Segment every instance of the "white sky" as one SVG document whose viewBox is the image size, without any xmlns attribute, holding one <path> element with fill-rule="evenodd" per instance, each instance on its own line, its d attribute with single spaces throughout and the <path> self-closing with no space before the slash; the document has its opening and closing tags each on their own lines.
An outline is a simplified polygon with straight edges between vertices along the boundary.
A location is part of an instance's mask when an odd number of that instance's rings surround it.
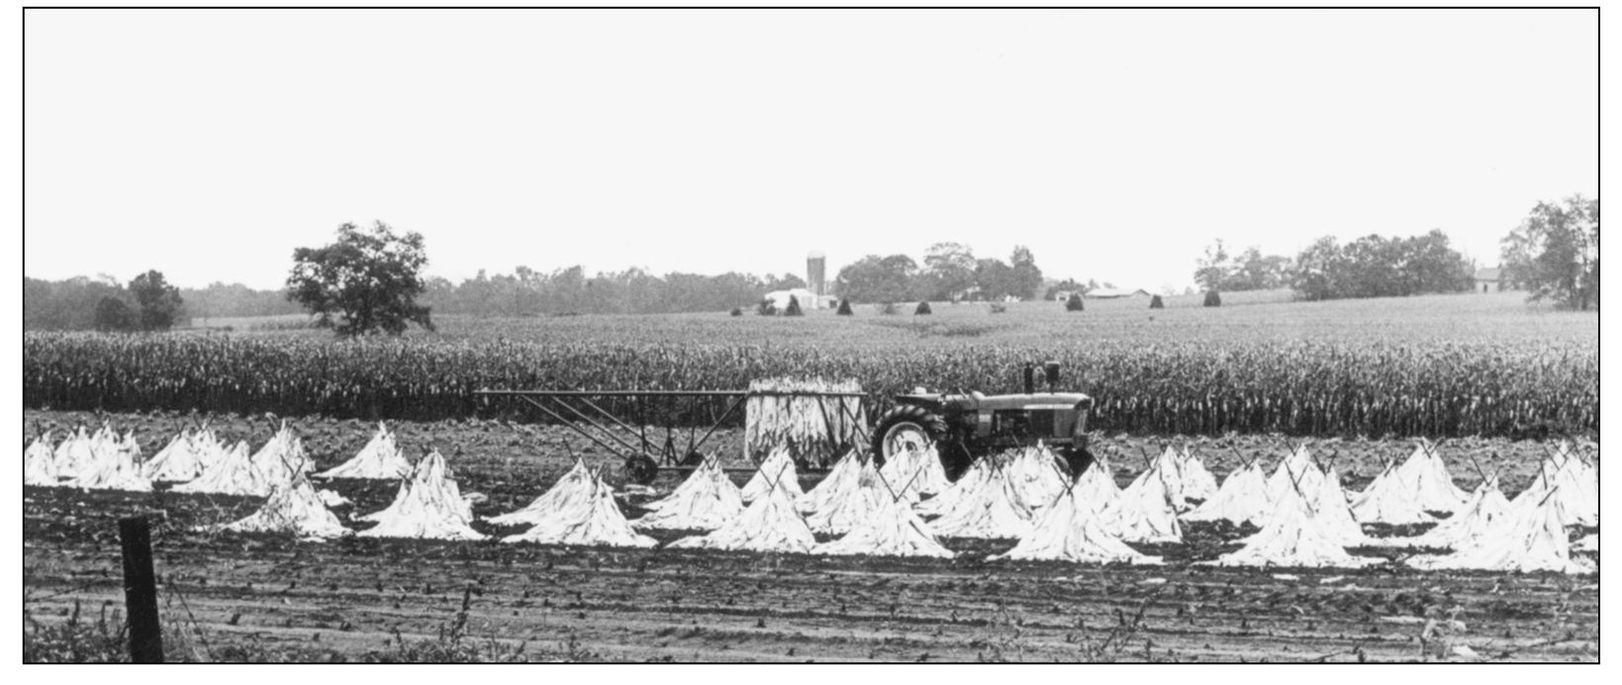
<svg viewBox="0 0 1622 685">
<path fill-rule="evenodd" d="M 867 253 L 921 255 L 935 241 L 967 242 L 980 255 L 1006 259 L 1014 244 L 1030 245 L 1044 273 L 1149 288 L 1190 285 L 1196 258 L 1214 238 L 1291 256 L 1318 236 L 1410 235 L 1441 227 L 1469 257 L 1495 264 L 1500 240 L 1537 201 L 1598 192 L 1597 19 L 1593 11 L 443 11 L 30 11 L 25 17 L 25 274 L 50 279 L 107 272 L 124 281 L 151 267 L 186 287 L 221 281 L 278 288 L 297 246 L 327 243 L 340 222 L 381 220 L 426 236 L 432 273 L 458 280 L 476 273 L 565 267 L 802 274 L 808 250 L 827 252 L 830 273 Z"/>
</svg>

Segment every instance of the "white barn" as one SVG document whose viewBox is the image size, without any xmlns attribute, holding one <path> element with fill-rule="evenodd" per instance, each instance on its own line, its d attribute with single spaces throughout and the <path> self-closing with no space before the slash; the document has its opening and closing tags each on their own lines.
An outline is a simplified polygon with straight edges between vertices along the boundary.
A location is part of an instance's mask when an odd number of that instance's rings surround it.
<svg viewBox="0 0 1622 685">
<path fill-rule="evenodd" d="M 768 292 L 764 299 L 770 301 L 780 311 L 786 310 L 791 297 L 795 299 L 802 310 L 809 310 L 821 308 L 820 298 L 808 289 L 802 288 L 795 288 Z"/>
<path fill-rule="evenodd" d="M 1091 299 L 1113 299 L 1142 296 L 1147 298 L 1150 294 L 1146 290 L 1140 289 L 1108 288 L 1097 288 L 1085 293 L 1084 297 Z"/>
</svg>

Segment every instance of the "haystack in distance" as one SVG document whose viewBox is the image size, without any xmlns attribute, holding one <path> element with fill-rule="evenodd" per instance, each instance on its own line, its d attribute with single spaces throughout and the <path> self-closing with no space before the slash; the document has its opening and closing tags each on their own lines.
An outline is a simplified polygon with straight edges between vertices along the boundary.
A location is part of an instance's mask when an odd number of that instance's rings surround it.
<svg viewBox="0 0 1622 685">
<path fill-rule="evenodd" d="M 809 552 L 815 545 L 815 536 L 795 509 L 791 490 L 776 479 L 763 477 L 767 489 L 738 516 L 716 530 L 706 535 L 680 539 L 670 544 L 668 548 L 682 549 L 686 548 L 767 552 Z M 788 468 L 777 471 L 782 480 L 786 480 Z"/>
<path fill-rule="evenodd" d="M 486 537 L 467 525 L 473 520 L 471 508 L 461 497 L 457 484 L 449 475 L 443 457 L 436 450 L 419 462 L 414 470 L 411 478 L 403 482 L 399 493 L 389 508 L 361 520 L 378 520 L 378 525 L 356 534 L 361 537 L 381 537 L 477 540 Z"/>
<path fill-rule="evenodd" d="M 52 432 L 48 431 L 37 438 L 24 451 L 24 485 L 57 486 L 61 479 L 51 445 Z"/>
<path fill-rule="evenodd" d="M 1259 533 L 1248 538 L 1243 548 L 1206 563 L 1226 566 L 1337 567 L 1354 568 L 1383 562 L 1383 559 L 1351 556 L 1332 532 L 1326 528 L 1324 519 L 1319 517 L 1307 497 L 1292 486 L 1293 496 L 1286 494 L 1278 504 L 1272 516 Z"/>
<path fill-rule="evenodd" d="M 558 516 L 559 512 L 571 510 L 590 496 L 589 484 L 592 477 L 583 460 L 577 457 L 574 465 L 551 488 L 521 509 L 485 519 L 490 523 L 497 525 L 534 525 Z"/>
<path fill-rule="evenodd" d="M 884 507 L 884 501 L 895 498 L 890 489 L 881 483 L 881 475 L 869 458 L 861 462 L 855 471 L 854 477 L 847 476 L 848 481 L 836 494 L 833 500 L 806 516 L 806 523 L 814 532 L 838 535 L 846 533 L 871 520 L 874 514 Z"/>
<path fill-rule="evenodd" d="M 257 496 L 267 496 L 274 484 L 253 465 L 248 444 L 244 441 L 239 441 L 218 460 L 207 467 L 199 477 L 173 488 L 172 493 L 200 493 Z"/>
<path fill-rule="evenodd" d="M 857 525 L 841 538 L 817 546 L 814 551 L 819 554 L 953 558 L 955 554 L 941 544 L 932 528 L 915 514 L 905 498 L 886 493 L 879 502 L 877 507 L 865 521 Z"/>
<path fill-rule="evenodd" d="M 297 476 L 291 483 L 275 485 L 265 504 L 252 515 L 232 523 L 220 525 L 217 529 L 241 532 L 288 533 L 303 538 L 320 540 L 352 534 L 325 505 L 315 489 L 304 476 Z"/>
<path fill-rule="evenodd" d="M 742 489 L 741 495 L 743 503 L 751 503 L 774 487 L 782 487 L 791 499 L 796 499 L 804 494 L 799 482 L 796 466 L 786 449 L 779 447 L 774 447 L 759 465 L 756 472 Z"/>
<path fill-rule="evenodd" d="M 1084 563 L 1108 563 L 1161 564 L 1160 558 L 1144 555 L 1133 549 L 1118 537 L 1105 529 L 1102 518 L 1092 505 L 1080 499 L 1079 489 L 1073 488 L 1058 499 L 1054 506 L 1048 508 L 1032 529 L 1015 547 L 1005 554 L 993 556 L 988 560 L 1051 560 Z"/>
<path fill-rule="evenodd" d="M 380 422 L 377 431 L 372 438 L 354 457 L 342 464 L 326 471 L 314 475 L 318 478 L 331 479 L 339 478 L 357 479 L 394 480 L 410 475 L 411 467 L 398 447 L 393 433 L 387 429 L 386 425 Z"/>
<path fill-rule="evenodd" d="M 603 482 L 598 473 L 589 473 L 583 485 L 570 487 L 583 488 L 584 497 L 560 500 L 565 508 L 553 512 L 526 532 L 501 539 L 505 543 L 517 543 L 524 542 L 563 545 L 633 547 L 649 548 L 658 545 L 654 539 L 636 533 L 620 511 L 614 500 L 611 488 Z"/>
<path fill-rule="evenodd" d="M 1473 544 L 1474 539 L 1491 534 L 1495 530 L 1494 523 L 1498 523 L 1511 513 L 1511 505 L 1499 489 L 1498 478 L 1494 475 L 1482 482 L 1472 494 L 1470 500 L 1460 512 L 1420 536 L 1405 538 L 1389 538 L 1382 541 L 1385 545 L 1403 547 L 1448 548 L 1455 549 Z"/>
<path fill-rule="evenodd" d="M 142 473 L 153 482 L 183 483 L 196 479 L 210 466 L 223 458 L 226 450 L 211 430 L 205 427 L 195 430 L 187 429 L 175 435 L 167 445 L 142 466 Z"/>
<path fill-rule="evenodd" d="M 950 537 L 979 538 L 1020 538 L 1031 531 L 1031 510 L 1024 505 L 1009 466 L 1017 460 L 1017 455 L 986 455 L 975 463 L 954 487 L 933 500 L 927 500 L 918 509 L 921 514 L 927 509 L 940 511 L 940 515 L 929 524 L 937 534 Z M 942 500 L 942 504 L 931 507 L 937 500 Z"/>
<path fill-rule="evenodd" d="M 1571 558 L 1568 537 L 1552 492 L 1548 492 L 1540 501 L 1517 507 L 1512 504 L 1510 513 L 1489 525 L 1489 530 L 1464 542 L 1451 554 L 1440 556 L 1419 556 L 1406 561 L 1412 567 L 1428 570 L 1451 569 L 1471 569 L 1520 572 L 1551 571 L 1568 574 L 1594 573 L 1595 569 L 1587 560 Z"/>
<path fill-rule="evenodd" d="M 652 511 L 632 522 L 632 527 L 642 530 L 688 530 L 713 531 L 738 517 L 744 509 L 740 490 L 725 473 L 716 457 L 709 457 L 691 473 L 687 479 L 666 497 L 644 506 Z"/>
<path fill-rule="evenodd" d="M 152 491 L 152 484 L 142 473 L 138 464 L 140 449 L 130 432 L 120 436 L 109 427 L 104 427 L 89 439 L 90 461 L 81 465 L 71 481 L 66 485 L 87 490 L 117 490 L 147 492 Z"/>
<path fill-rule="evenodd" d="M 906 449 L 892 456 L 880 469 L 883 478 L 901 493 L 907 501 L 918 502 L 922 497 L 938 495 L 952 486 L 946 475 L 937 448 L 933 443 L 921 449 Z"/>
<path fill-rule="evenodd" d="M 1179 517 L 1185 521 L 1209 521 L 1226 520 L 1238 525 L 1248 522 L 1256 524 L 1264 523 L 1272 509 L 1266 477 L 1258 459 L 1253 461 L 1229 473 L 1214 495 L 1199 506 Z"/>
</svg>

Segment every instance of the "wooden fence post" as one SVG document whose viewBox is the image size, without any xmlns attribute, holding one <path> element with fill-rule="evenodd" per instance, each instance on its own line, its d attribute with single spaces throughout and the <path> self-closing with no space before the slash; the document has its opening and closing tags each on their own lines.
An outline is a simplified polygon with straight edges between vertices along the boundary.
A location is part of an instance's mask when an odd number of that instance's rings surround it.
<svg viewBox="0 0 1622 685">
<path fill-rule="evenodd" d="M 126 610 L 129 632 L 129 646 L 131 661 L 135 663 L 162 663 L 164 659 L 153 566 L 149 522 L 144 516 L 119 519 L 126 600 Z"/>
</svg>

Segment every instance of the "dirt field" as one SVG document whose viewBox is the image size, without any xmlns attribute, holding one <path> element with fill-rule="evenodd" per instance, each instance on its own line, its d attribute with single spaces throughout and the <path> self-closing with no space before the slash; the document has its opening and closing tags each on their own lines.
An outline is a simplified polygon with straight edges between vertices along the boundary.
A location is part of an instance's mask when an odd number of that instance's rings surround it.
<svg viewBox="0 0 1622 685">
<path fill-rule="evenodd" d="M 1014 543 L 947 540 L 960 557 L 949 561 L 657 550 L 622 550 L 453 542 L 355 540 L 310 543 L 282 537 L 191 532 L 192 526 L 233 520 L 258 507 L 254 499 L 190 495 L 83 492 L 60 488 L 24 489 L 24 604 L 28 619 L 47 625 L 110 611 L 123 605 L 115 518 L 140 512 L 160 516 L 154 547 L 170 652 L 184 658 L 313 660 L 399 658 L 404 644 L 445 644 L 447 630 L 494 653 L 525 647 L 519 658 L 593 660 L 758 660 L 1317 661 L 1463 659 L 1452 650 L 1463 645 L 1485 660 L 1590 661 L 1598 658 L 1598 575 L 1421 573 L 1391 563 L 1361 570 L 1231 569 L 1196 565 L 1236 547 L 1231 541 L 1249 531 L 1224 525 L 1188 525 L 1184 544 L 1139 547 L 1168 558 L 1165 567 L 1137 567 L 984 561 Z M 564 430 L 488 422 L 394 425 L 401 443 L 414 460 L 429 443 L 445 452 L 464 492 L 477 491 L 490 498 L 475 509 L 482 516 L 512 510 L 538 495 L 570 466 L 565 441 L 593 464 L 618 465 Z M 1501 465 L 1508 494 L 1525 487 L 1542 447 L 1534 443 L 1459 440 L 1441 450 L 1461 487 L 1478 482 L 1469 454 L 1488 470 Z M 1314 453 L 1335 458 L 1349 488 L 1359 488 L 1377 473 L 1380 459 L 1406 457 L 1411 442 L 1316 443 Z M 304 421 L 296 426 L 322 469 L 360 449 L 371 430 L 358 422 Z M 1277 461 L 1281 443 L 1261 436 L 1198 444 L 1196 451 L 1220 478 L 1245 456 Z M 1099 441 L 1123 485 L 1142 467 L 1139 451 L 1156 449 L 1162 439 L 1107 436 Z M 176 415 L 108 416 L 117 428 L 134 428 L 149 456 L 183 423 Z M 330 486 L 357 502 L 339 515 L 380 510 L 393 495 L 394 485 L 343 481 Z M 261 444 L 270 431 L 268 422 L 216 417 L 222 437 Z M 29 411 L 24 417 L 30 428 L 93 420 L 89 414 Z M 735 449 L 740 438 L 730 431 L 715 444 Z M 1354 552 L 1395 558 L 1396 550 L 1369 548 Z M 663 492 L 679 481 L 673 473 L 654 483 Z M 1422 641 L 1428 618 L 1440 619 Z"/>
</svg>

